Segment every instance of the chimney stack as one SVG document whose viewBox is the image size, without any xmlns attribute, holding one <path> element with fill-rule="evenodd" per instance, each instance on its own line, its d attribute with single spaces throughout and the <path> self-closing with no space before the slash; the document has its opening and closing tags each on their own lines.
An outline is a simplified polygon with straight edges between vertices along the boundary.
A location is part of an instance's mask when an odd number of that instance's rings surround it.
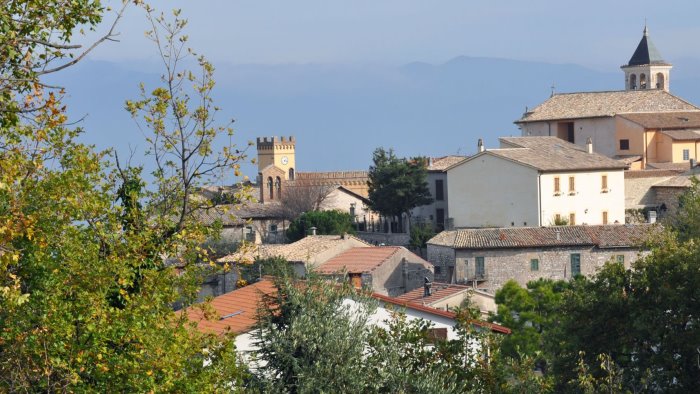
<svg viewBox="0 0 700 394">
<path fill-rule="evenodd" d="M 590 137 L 589 136 L 586 142 L 587 150 L 588 154 L 592 154 L 593 152 L 592 138 Z"/>
<path fill-rule="evenodd" d="M 423 297 L 427 297 L 431 295 L 432 293 L 431 291 L 432 283 L 428 277 L 424 277 L 424 293 Z"/>
<path fill-rule="evenodd" d="M 483 144 L 483 140 L 481 138 L 479 139 L 478 140 L 478 152 L 483 152 L 485 149 Z"/>
</svg>

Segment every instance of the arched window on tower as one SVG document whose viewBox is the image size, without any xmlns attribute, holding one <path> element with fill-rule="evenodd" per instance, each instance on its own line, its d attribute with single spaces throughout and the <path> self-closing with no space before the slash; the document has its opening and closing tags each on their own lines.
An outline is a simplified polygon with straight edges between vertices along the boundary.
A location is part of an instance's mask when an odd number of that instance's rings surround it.
<svg viewBox="0 0 700 394">
<path fill-rule="evenodd" d="M 636 74 L 632 74 L 630 75 L 629 86 L 630 90 L 634 90 L 637 89 L 637 81 Z"/>
<path fill-rule="evenodd" d="M 275 182 L 275 187 L 277 194 L 277 198 L 280 199 L 281 197 L 281 180 L 279 176 L 277 176 Z"/>
<path fill-rule="evenodd" d="M 289 180 L 294 180 L 294 170 L 293 168 L 289 168 L 288 177 Z"/>
<path fill-rule="evenodd" d="M 656 74 L 656 88 L 659 89 L 665 89 L 665 77 L 663 73 L 660 72 Z"/>
<path fill-rule="evenodd" d="M 639 83 L 640 89 L 647 89 L 647 82 L 646 75 L 643 73 L 640 74 Z"/>
<path fill-rule="evenodd" d="M 267 182 L 269 198 L 270 200 L 274 199 L 273 178 L 272 180 L 272 177 L 268 177 Z"/>
</svg>

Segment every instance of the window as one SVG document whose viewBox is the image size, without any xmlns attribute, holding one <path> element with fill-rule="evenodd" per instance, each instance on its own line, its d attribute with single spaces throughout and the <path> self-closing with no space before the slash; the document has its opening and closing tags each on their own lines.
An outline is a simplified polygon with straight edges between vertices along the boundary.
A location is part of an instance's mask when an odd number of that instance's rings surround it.
<svg viewBox="0 0 700 394">
<path fill-rule="evenodd" d="M 569 225 L 575 225 L 576 223 L 576 217 L 575 213 L 570 213 L 569 218 Z"/>
<path fill-rule="evenodd" d="M 484 257 L 482 256 L 480 257 L 476 257 L 475 260 L 475 266 L 476 264 L 475 276 L 478 278 L 484 278 L 485 276 L 485 264 Z"/>
<path fill-rule="evenodd" d="M 602 214 L 602 224 L 608 224 L 608 213 L 607 211 L 603 211 Z"/>
<path fill-rule="evenodd" d="M 561 219 L 561 214 L 557 214 L 559 213 L 555 214 L 555 224 L 559 225 L 560 222 L 561 224 L 562 217 Z"/>
<path fill-rule="evenodd" d="M 571 267 L 571 276 L 573 277 L 581 274 L 581 258 L 580 254 L 576 253 L 570 255 Z"/>
<path fill-rule="evenodd" d="M 294 180 L 294 170 L 293 168 L 289 168 L 288 175 L 288 179 L 290 180 Z"/>
<path fill-rule="evenodd" d="M 436 225 L 437 229 L 441 231 L 444 230 L 445 226 L 445 214 L 444 209 L 440 208 L 436 210 Z"/>
<path fill-rule="evenodd" d="M 574 193 L 575 191 L 575 178 L 574 176 L 570 176 L 569 179 L 569 193 Z"/>
<path fill-rule="evenodd" d="M 277 224 L 270 224 L 269 229 L 270 232 L 272 233 L 276 233 L 278 229 L 278 228 Z"/>
<path fill-rule="evenodd" d="M 530 262 L 530 270 L 533 271 L 538 271 L 539 269 L 539 260 L 537 259 L 531 259 Z"/>
<path fill-rule="evenodd" d="M 624 264 L 624 255 L 616 255 L 616 262 L 619 263 Z"/>
<path fill-rule="evenodd" d="M 637 88 L 637 83 L 636 74 L 631 74 L 630 77 L 630 89 L 633 90 Z"/>
<path fill-rule="evenodd" d="M 274 197 L 274 195 L 273 182 L 272 177 L 268 177 L 267 184 L 269 192 L 269 198 L 271 201 Z"/>
<path fill-rule="evenodd" d="M 442 273 L 442 267 L 440 266 L 435 266 L 434 269 L 434 274 L 437 275 L 441 275 Z"/>
<path fill-rule="evenodd" d="M 619 142 L 620 151 L 621 150 L 629 150 L 629 140 L 627 139 L 621 139 Z"/>
<path fill-rule="evenodd" d="M 601 178 L 601 188 L 603 192 L 607 192 L 608 190 L 608 179 L 607 175 L 602 175 Z"/>
<path fill-rule="evenodd" d="M 555 177 L 554 180 L 554 191 L 557 195 L 561 192 L 560 187 L 560 179 L 559 177 Z"/>
<path fill-rule="evenodd" d="M 435 181 L 435 200 L 439 201 L 443 201 L 444 199 L 444 181 L 440 179 L 436 180 Z"/>
<path fill-rule="evenodd" d="M 689 149 L 683 149 L 683 160 L 685 161 L 689 160 Z"/>
<path fill-rule="evenodd" d="M 647 82 L 646 75 L 643 73 L 641 73 L 639 79 L 639 83 L 640 89 L 646 89 L 647 87 Z"/>
<path fill-rule="evenodd" d="M 657 73 L 656 76 L 656 80 L 657 80 L 656 84 L 656 88 L 659 89 L 665 89 L 665 78 L 663 73 Z"/>
</svg>

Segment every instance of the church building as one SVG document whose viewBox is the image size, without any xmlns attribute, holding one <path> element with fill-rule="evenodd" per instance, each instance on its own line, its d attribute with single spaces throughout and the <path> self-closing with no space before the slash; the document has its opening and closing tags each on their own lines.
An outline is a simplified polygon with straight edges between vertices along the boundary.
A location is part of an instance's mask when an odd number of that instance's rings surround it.
<svg viewBox="0 0 700 394">
<path fill-rule="evenodd" d="M 658 168 L 685 165 L 691 160 L 698 161 L 700 151 L 700 108 L 670 93 L 670 73 L 672 65 L 664 59 L 651 40 L 648 29 L 645 25 L 642 38 L 629 61 L 621 67 L 624 74 L 624 90 L 595 92 L 582 92 L 553 94 L 549 99 L 526 113 L 514 123 L 520 127 L 523 136 L 555 136 L 583 147 L 590 138 L 595 152 L 623 161 L 632 169 Z"/>
</svg>

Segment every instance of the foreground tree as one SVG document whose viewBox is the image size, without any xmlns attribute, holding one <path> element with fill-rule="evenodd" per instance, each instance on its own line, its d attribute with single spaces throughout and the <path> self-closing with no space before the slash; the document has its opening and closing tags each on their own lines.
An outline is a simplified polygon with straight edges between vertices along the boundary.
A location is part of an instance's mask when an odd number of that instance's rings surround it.
<svg viewBox="0 0 700 394">
<path fill-rule="evenodd" d="M 354 234 L 353 219 L 348 213 L 332 210 L 329 211 L 314 211 L 306 212 L 290 223 L 286 233 L 288 240 L 293 242 L 303 238 L 311 233 L 311 228 L 315 226 L 317 235 L 341 235 L 347 233 Z"/>
<path fill-rule="evenodd" d="M 47 392 L 137 392 L 150 391 L 203 392 L 230 389 L 240 376 L 231 339 L 200 334 L 190 326 L 185 316 L 174 314 L 173 303 L 191 298 L 196 293 L 196 271 L 189 269 L 178 276 L 173 268 L 163 264 L 163 256 L 177 257 L 184 267 L 202 258 L 198 244 L 207 232 L 186 215 L 180 220 L 180 210 L 160 202 L 169 200 L 157 193 L 145 199 L 138 169 L 111 170 L 105 163 L 109 157 L 77 142 L 78 131 L 67 128 L 64 110 L 58 96 L 46 91 L 37 75 L 4 58 L 2 75 L 20 75 L 32 79 L 29 92 L 20 84 L 4 84 L 3 98 L 15 101 L 3 104 L 3 120 L 0 131 L 0 391 Z M 23 23 L 37 22 L 36 29 L 64 30 L 61 37 L 68 41 L 75 26 L 81 22 L 90 26 L 100 20 L 102 10 L 98 2 L 25 2 L 9 2 L 32 12 Z M 17 36 L 1 35 L 0 42 L 3 51 L 15 47 Z M 49 58 L 65 61 L 67 54 L 57 50 Z M 3 19 L 25 16 L 19 12 L 3 14 Z M 33 105 L 26 112 L 22 109 L 28 101 Z"/>
<path fill-rule="evenodd" d="M 410 216 L 410 210 L 418 206 L 429 204 L 433 201 L 427 184 L 427 163 L 425 158 L 414 158 L 410 160 L 398 158 L 391 149 L 387 151 L 383 148 L 377 148 L 373 154 L 373 164 L 369 169 L 369 181 L 368 179 L 370 208 L 386 217 L 399 217 L 399 227 L 403 228 L 402 215 L 406 214 Z"/>
</svg>

